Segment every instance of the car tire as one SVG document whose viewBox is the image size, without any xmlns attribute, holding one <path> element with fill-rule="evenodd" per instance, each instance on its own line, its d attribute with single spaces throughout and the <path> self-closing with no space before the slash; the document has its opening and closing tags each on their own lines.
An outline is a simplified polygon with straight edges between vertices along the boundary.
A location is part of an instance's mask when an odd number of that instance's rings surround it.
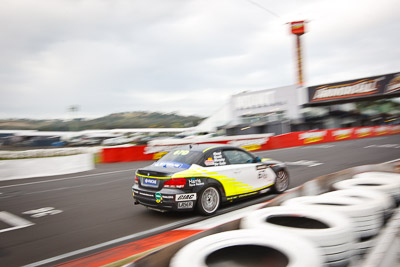
<svg viewBox="0 0 400 267">
<path fill-rule="evenodd" d="M 198 212 L 203 215 L 210 215 L 214 214 L 217 210 L 220 204 L 221 200 L 220 193 L 217 188 L 213 187 L 214 186 L 209 186 L 204 189 L 199 193 L 197 202 L 196 207 Z"/>
<path fill-rule="evenodd" d="M 281 170 L 276 173 L 276 179 L 274 184 L 272 187 L 272 191 L 279 194 L 287 190 L 289 185 L 289 176 L 288 172 L 284 170 Z"/>
<path fill-rule="evenodd" d="M 207 236 L 194 241 L 181 248 L 172 258 L 169 267 L 185 267 L 189 266 L 194 267 L 219 266 L 263 266 L 267 265 L 274 266 L 303 267 L 318 267 L 323 266 L 323 261 L 320 250 L 310 241 L 283 231 L 275 231 L 268 233 L 260 233 L 260 231 L 250 229 L 236 230 L 223 232 Z"/>
</svg>

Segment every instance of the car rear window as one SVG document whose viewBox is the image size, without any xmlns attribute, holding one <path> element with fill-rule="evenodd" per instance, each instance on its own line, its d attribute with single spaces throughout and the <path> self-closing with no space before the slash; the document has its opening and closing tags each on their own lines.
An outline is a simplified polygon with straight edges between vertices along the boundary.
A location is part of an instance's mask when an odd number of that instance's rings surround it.
<svg viewBox="0 0 400 267">
<path fill-rule="evenodd" d="M 173 150 L 162 157 L 159 161 L 166 161 L 183 163 L 191 165 L 191 164 L 196 163 L 197 163 L 202 155 L 202 153 L 198 151 L 182 150 Z"/>
</svg>

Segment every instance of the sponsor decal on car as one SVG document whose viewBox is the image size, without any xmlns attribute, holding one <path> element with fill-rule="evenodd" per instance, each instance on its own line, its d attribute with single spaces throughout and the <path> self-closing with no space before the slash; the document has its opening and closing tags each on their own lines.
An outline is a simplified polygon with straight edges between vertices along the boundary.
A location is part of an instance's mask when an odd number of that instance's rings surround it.
<svg viewBox="0 0 400 267">
<path fill-rule="evenodd" d="M 222 166 L 226 165 L 226 163 L 225 159 L 222 155 L 222 152 L 220 151 L 216 152 L 213 153 L 214 166 Z"/>
<path fill-rule="evenodd" d="M 158 203 L 162 203 L 163 198 L 161 194 L 162 193 L 157 192 L 155 195 L 156 201 Z"/>
<path fill-rule="evenodd" d="M 240 198 L 254 195 L 258 193 L 259 192 L 253 192 L 249 193 L 237 196 Z"/>
<path fill-rule="evenodd" d="M 256 170 L 263 170 L 267 168 L 267 165 L 258 165 L 257 167 L 256 165 Z"/>
<path fill-rule="evenodd" d="M 149 197 L 153 197 L 154 195 L 146 193 L 141 192 L 137 192 L 136 194 Z"/>
<path fill-rule="evenodd" d="M 208 166 L 213 166 L 214 164 L 214 160 L 212 158 L 208 158 L 205 162 L 205 165 Z"/>
<path fill-rule="evenodd" d="M 158 185 L 158 181 L 157 179 L 149 178 L 144 178 L 143 181 L 143 185 L 146 186 L 153 187 L 157 187 Z"/>
<path fill-rule="evenodd" d="M 260 170 L 258 173 L 258 179 L 268 179 L 268 176 L 265 170 Z"/>
<path fill-rule="evenodd" d="M 196 200 L 196 193 L 192 193 L 188 194 L 179 194 L 175 195 L 175 201 L 179 202 L 181 201 Z"/>
<path fill-rule="evenodd" d="M 184 202 L 178 202 L 178 209 L 184 209 L 193 208 L 194 202 L 192 201 L 186 201 Z"/>
<path fill-rule="evenodd" d="M 188 178 L 189 186 L 192 187 L 196 186 L 200 186 L 204 185 L 204 182 L 200 181 L 202 180 L 198 178 L 190 178 L 189 180 Z"/>
<path fill-rule="evenodd" d="M 187 169 L 190 168 L 190 165 L 188 164 L 178 162 L 170 161 L 158 161 L 153 164 L 154 166 L 166 168 L 183 168 Z"/>
</svg>

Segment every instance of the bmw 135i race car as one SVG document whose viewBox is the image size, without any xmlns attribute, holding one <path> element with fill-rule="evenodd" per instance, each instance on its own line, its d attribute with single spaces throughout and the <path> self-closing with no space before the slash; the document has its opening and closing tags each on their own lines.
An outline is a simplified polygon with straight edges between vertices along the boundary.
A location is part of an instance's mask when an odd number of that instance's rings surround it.
<svg viewBox="0 0 400 267">
<path fill-rule="evenodd" d="M 141 204 L 149 208 L 161 211 L 173 210 L 180 211 L 196 210 L 202 214 L 209 215 L 215 213 L 221 203 L 229 202 L 258 194 L 266 193 L 271 190 L 276 193 L 280 193 L 286 190 L 289 184 L 289 175 L 284 163 L 268 159 L 261 159 L 238 147 L 218 144 L 203 144 L 199 145 L 189 145 L 180 147 L 171 151 L 156 162 L 149 166 L 136 171 L 134 184 L 132 188 L 135 204 Z"/>
</svg>

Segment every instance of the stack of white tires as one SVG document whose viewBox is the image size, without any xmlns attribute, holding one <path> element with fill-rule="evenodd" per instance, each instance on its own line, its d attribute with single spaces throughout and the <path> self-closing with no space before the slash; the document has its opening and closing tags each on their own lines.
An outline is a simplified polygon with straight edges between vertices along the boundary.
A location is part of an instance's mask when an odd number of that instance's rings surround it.
<svg viewBox="0 0 400 267">
<path fill-rule="evenodd" d="M 177 252 L 170 261 L 170 267 L 184 267 L 229 266 L 245 266 L 306 267 L 319 267 L 323 265 L 323 261 L 319 250 L 309 241 L 284 231 L 265 232 L 261 232 L 255 229 L 250 230 L 244 229 L 224 232 L 212 235 L 202 238 L 190 243 Z"/>
<path fill-rule="evenodd" d="M 366 172 L 353 176 L 353 179 L 344 180 L 333 185 L 334 189 L 338 190 L 345 189 L 369 189 L 379 191 L 387 194 L 392 197 L 397 205 L 400 203 L 400 174 L 380 172 Z"/>
<path fill-rule="evenodd" d="M 208 236 L 197 240 L 185 246 L 174 255 L 170 263 L 170 267 L 231 266 L 268 266 L 311 267 L 316 266 L 337 267 L 360 266 L 355 264 L 375 245 L 377 236 L 386 222 L 400 203 L 400 174 L 377 172 L 368 172 L 355 175 L 352 179 L 345 180 L 333 184 L 334 191 L 315 196 L 305 196 L 293 198 L 285 201 L 280 206 L 266 208 L 254 211 L 240 220 L 240 230 L 229 231 Z"/>
<path fill-rule="evenodd" d="M 322 195 L 324 196 L 329 196 L 339 198 L 344 197 L 348 197 L 358 199 L 364 202 L 365 205 L 374 205 L 380 207 L 383 214 L 383 217 L 385 221 L 392 215 L 395 207 L 395 202 L 394 198 L 390 197 L 390 195 L 380 191 L 368 189 L 352 188 L 347 189 L 339 190 L 329 192 Z"/>
<path fill-rule="evenodd" d="M 283 231 L 307 239 L 320 249 L 324 262 L 322 266 L 336 267 L 337 266 L 347 266 L 351 261 L 353 257 L 356 240 L 352 223 L 349 219 L 342 214 L 310 207 L 303 207 L 300 209 L 296 207 L 282 206 L 258 210 L 243 218 L 241 222 L 241 227 L 247 229 L 258 229 L 259 232 L 265 234 L 278 231 Z"/>
<path fill-rule="evenodd" d="M 311 196 L 294 198 L 286 201 L 281 205 L 296 207 L 300 209 L 304 206 L 317 208 L 322 211 L 323 210 L 332 211 L 341 213 L 350 219 L 354 226 L 354 231 L 358 240 L 366 240 L 376 235 L 380 230 L 383 224 L 383 208 L 377 205 L 370 204 L 366 206 L 364 201 L 359 199 L 347 197 L 339 197 L 333 196 L 321 195 L 319 196 Z"/>
</svg>

